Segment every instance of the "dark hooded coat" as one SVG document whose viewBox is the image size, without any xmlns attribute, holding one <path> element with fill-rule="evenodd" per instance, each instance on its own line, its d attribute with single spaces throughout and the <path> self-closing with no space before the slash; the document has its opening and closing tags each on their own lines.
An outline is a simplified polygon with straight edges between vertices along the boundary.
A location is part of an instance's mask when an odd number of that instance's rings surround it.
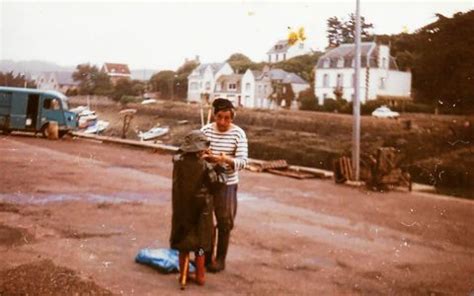
<svg viewBox="0 0 474 296">
<path fill-rule="evenodd" d="M 211 165 L 204 160 L 198 157 L 196 153 L 185 153 L 176 155 L 173 159 L 172 207 L 172 227 L 170 241 L 171 248 L 183 251 L 197 251 L 200 247 L 206 251 L 211 251 L 211 245 L 213 229 L 213 195 L 212 197 L 213 186 L 218 180 L 216 173 Z"/>
</svg>

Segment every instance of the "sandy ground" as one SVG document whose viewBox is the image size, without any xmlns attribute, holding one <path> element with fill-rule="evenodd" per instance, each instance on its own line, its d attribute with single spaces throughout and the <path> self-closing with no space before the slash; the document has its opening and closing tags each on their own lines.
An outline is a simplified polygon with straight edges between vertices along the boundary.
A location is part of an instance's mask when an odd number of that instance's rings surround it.
<svg viewBox="0 0 474 296">
<path fill-rule="evenodd" d="M 0 295 L 22 294 L 75 294 L 173 295 L 178 293 L 216 295 L 358 295 L 468 295 L 474 292 L 474 201 L 417 193 L 399 192 L 377 193 L 335 184 L 329 180 L 298 180 L 262 173 L 242 172 L 239 190 L 239 204 L 236 226 L 233 232 L 226 270 L 219 274 L 206 274 L 208 283 L 203 287 L 190 284 L 185 292 L 180 292 L 176 274 L 163 275 L 149 267 L 135 263 L 134 258 L 140 248 L 167 248 L 170 228 L 171 155 L 71 138 L 55 141 L 32 137 L 0 135 Z"/>
</svg>

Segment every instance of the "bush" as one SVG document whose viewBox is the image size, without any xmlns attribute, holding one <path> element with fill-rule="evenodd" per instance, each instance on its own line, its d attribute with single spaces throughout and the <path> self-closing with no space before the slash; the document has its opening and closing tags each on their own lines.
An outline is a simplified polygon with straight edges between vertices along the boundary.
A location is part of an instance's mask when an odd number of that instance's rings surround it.
<svg viewBox="0 0 474 296">
<path fill-rule="evenodd" d="M 434 107 L 429 105 L 417 103 L 410 102 L 404 106 L 403 110 L 399 110 L 401 111 L 415 113 L 434 113 Z"/>
<path fill-rule="evenodd" d="M 314 89 L 312 88 L 308 88 L 308 89 L 301 92 L 300 92 L 299 96 L 300 106 L 300 110 L 308 110 L 313 111 L 318 110 L 317 98 L 314 94 Z"/>
<path fill-rule="evenodd" d="M 345 106 L 349 104 L 346 100 L 342 99 L 341 100 L 329 99 L 325 99 L 324 102 L 323 106 L 322 111 L 329 112 L 340 112 L 346 109 L 347 107 Z"/>
<path fill-rule="evenodd" d="M 124 95 L 120 98 L 120 102 L 122 105 L 126 105 L 128 103 L 135 103 L 140 101 L 140 97 L 125 95 Z"/>
<path fill-rule="evenodd" d="M 66 96 L 77 96 L 78 94 L 78 89 L 76 88 L 70 88 L 72 89 L 68 89 L 66 92 Z"/>
</svg>

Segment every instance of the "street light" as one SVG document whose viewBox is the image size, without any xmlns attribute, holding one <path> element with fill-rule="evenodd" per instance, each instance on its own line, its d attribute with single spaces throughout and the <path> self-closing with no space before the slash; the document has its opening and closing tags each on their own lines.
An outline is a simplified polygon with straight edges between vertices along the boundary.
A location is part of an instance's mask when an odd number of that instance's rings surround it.
<svg viewBox="0 0 474 296">
<path fill-rule="evenodd" d="M 355 180 L 359 182 L 360 170 L 360 105 L 360 61 L 361 57 L 360 42 L 361 37 L 360 26 L 360 0 L 356 0 L 356 10 L 355 33 L 355 87 L 353 107 L 353 142 L 352 157 Z"/>
</svg>

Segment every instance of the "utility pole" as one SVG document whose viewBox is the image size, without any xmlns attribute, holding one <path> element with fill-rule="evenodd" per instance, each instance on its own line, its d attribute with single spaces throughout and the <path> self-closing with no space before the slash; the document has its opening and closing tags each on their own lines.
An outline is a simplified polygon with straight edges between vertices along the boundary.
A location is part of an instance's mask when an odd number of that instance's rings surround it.
<svg viewBox="0 0 474 296">
<path fill-rule="evenodd" d="M 360 0 L 356 0 L 356 10 L 355 33 L 355 89 L 353 105 L 353 142 L 352 157 L 355 180 L 359 182 L 360 172 L 360 72 L 361 64 L 360 66 L 361 58 L 360 41 L 361 37 L 360 26 Z"/>
</svg>

